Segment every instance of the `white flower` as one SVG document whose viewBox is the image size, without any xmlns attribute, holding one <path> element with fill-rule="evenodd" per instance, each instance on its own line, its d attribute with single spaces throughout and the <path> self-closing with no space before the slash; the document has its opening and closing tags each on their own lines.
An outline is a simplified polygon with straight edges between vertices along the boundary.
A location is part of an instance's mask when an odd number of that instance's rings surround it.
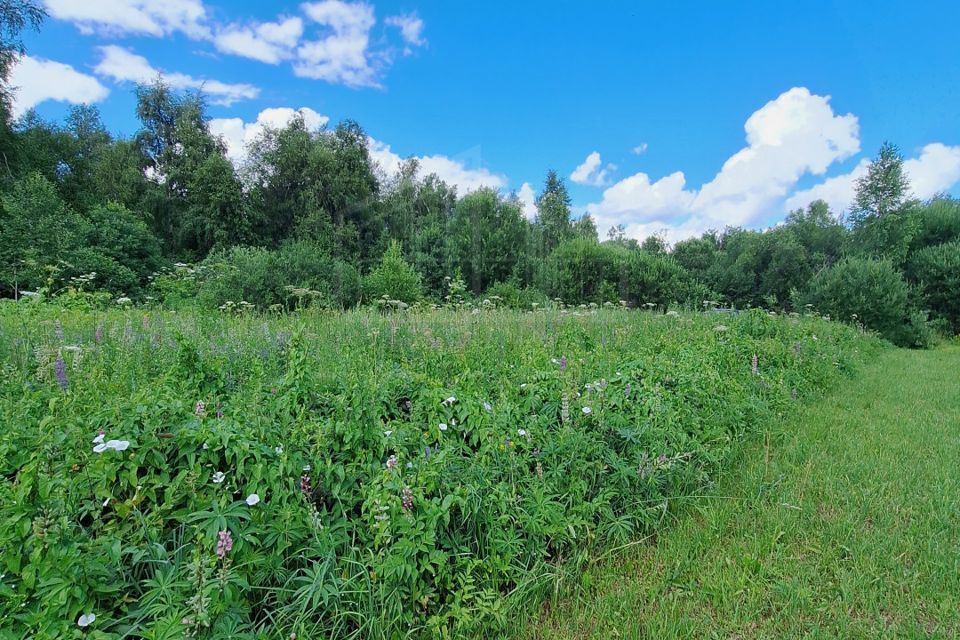
<svg viewBox="0 0 960 640">
<path fill-rule="evenodd" d="M 484 402 L 483 404 L 483 408 L 488 412 L 490 412 L 492 411 L 492 407 L 490 403 L 488 402 Z"/>
<path fill-rule="evenodd" d="M 218 471 L 213 474 L 212 481 L 215 484 L 221 484 L 225 479 L 225 475 L 222 471 Z"/>
<path fill-rule="evenodd" d="M 517 430 L 518 435 L 522 437 L 527 435 L 527 431 L 526 430 L 521 428 Z"/>
<path fill-rule="evenodd" d="M 209 447 L 208 443 L 204 442 L 202 445 L 202 449 L 204 450 L 208 450 L 209 448 Z"/>
<path fill-rule="evenodd" d="M 311 469 L 311 465 L 307 464 L 303 466 L 303 471 L 310 471 Z"/>
<path fill-rule="evenodd" d="M 523 383 L 520 385 L 520 389 L 525 389 L 527 387 L 527 383 Z"/>
<path fill-rule="evenodd" d="M 592 409 L 588 406 L 586 406 L 582 408 L 582 413 L 585 415 L 589 415 L 592 413 Z"/>
<path fill-rule="evenodd" d="M 105 443 L 106 448 L 109 448 L 118 451 L 122 451 L 126 450 L 129 446 L 131 442 L 124 440 L 110 440 Z"/>
<path fill-rule="evenodd" d="M 96 618 L 95 614 L 91 612 L 80 616 L 77 621 L 78 627 L 85 628 L 89 626 L 94 622 Z"/>
<path fill-rule="evenodd" d="M 103 452 L 108 448 L 107 444 L 103 443 L 99 443 L 93 447 L 93 452 L 97 454 L 99 454 Z"/>
<path fill-rule="evenodd" d="M 440 423 L 439 426 L 440 431 L 445 431 L 448 429 L 448 425 L 445 423 Z"/>
<path fill-rule="evenodd" d="M 274 450 L 277 455 L 281 455 L 283 452 L 283 446 L 281 445 L 279 445 L 275 447 Z"/>
<path fill-rule="evenodd" d="M 98 434 L 92 441 L 95 444 L 100 444 L 104 442 L 105 433 L 101 430 Z"/>
<path fill-rule="evenodd" d="M 102 507 L 105 508 L 109 505 L 111 498 L 107 497 L 109 498 L 105 499 L 103 503 L 102 502 Z"/>
<path fill-rule="evenodd" d="M 444 400 L 442 404 L 449 406 L 456 402 L 457 398 L 455 396 L 451 396 Z"/>
<path fill-rule="evenodd" d="M 260 497 L 255 493 L 249 495 L 246 499 L 246 503 L 250 506 L 256 506 L 260 501 Z"/>
<path fill-rule="evenodd" d="M 391 430 L 387 430 L 383 432 L 385 437 L 389 437 L 392 435 L 393 431 Z"/>
</svg>

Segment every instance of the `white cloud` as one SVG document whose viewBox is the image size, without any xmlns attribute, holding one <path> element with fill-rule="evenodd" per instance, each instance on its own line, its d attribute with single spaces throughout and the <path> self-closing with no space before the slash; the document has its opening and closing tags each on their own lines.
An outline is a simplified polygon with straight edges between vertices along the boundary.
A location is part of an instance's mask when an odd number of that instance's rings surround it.
<svg viewBox="0 0 960 640">
<path fill-rule="evenodd" d="M 631 151 L 634 155 L 641 155 L 646 152 L 648 148 L 648 144 L 644 142 L 632 148 Z"/>
<path fill-rule="evenodd" d="M 198 79 L 182 73 L 163 73 L 154 67 L 143 57 L 116 45 L 99 47 L 103 56 L 101 61 L 94 69 L 100 75 L 109 77 L 118 82 L 148 83 L 154 81 L 161 73 L 165 82 L 175 89 L 193 89 L 200 90 L 209 97 L 214 104 L 229 106 L 238 101 L 257 97 L 260 89 L 248 84 L 232 84 L 214 80 Z"/>
<path fill-rule="evenodd" d="M 960 182 L 960 146 L 948 146 L 941 143 L 932 143 L 924 146 L 918 157 L 904 160 L 904 171 L 910 181 L 911 193 L 915 198 L 926 199 L 949 189 Z M 850 208 L 854 200 L 857 180 L 866 175 L 870 161 L 863 158 L 852 171 L 838 176 L 832 177 L 808 189 L 797 191 L 786 200 L 784 207 L 787 211 L 805 207 L 814 200 L 821 199 L 827 202 L 833 212 L 838 214 L 844 212 Z"/>
<path fill-rule="evenodd" d="M 398 28 L 404 41 L 408 46 L 405 50 L 405 54 L 409 55 L 412 52 L 409 46 L 417 47 L 425 45 L 426 41 L 423 37 L 424 22 L 415 14 L 390 16 L 385 19 L 385 24 Z"/>
<path fill-rule="evenodd" d="M 463 162 L 440 155 L 414 156 L 419 166 L 419 175 L 435 174 L 449 185 L 456 186 L 459 195 L 475 191 L 482 187 L 498 189 L 505 187 L 507 183 L 506 177 L 491 172 L 485 168 L 472 169 L 467 167 Z M 391 150 L 390 146 L 369 137 L 369 152 L 372 160 L 389 176 L 395 175 L 404 159 Z"/>
<path fill-rule="evenodd" d="M 571 180 L 578 184 L 593 186 L 605 186 L 608 182 L 608 174 L 616 169 L 615 165 L 609 164 L 605 167 L 601 168 L 602 162 L 599 152 L 595 151 L 588 155 L 584 162 L 577 167 L 570 176 Z"/>
<path fill-rule="evenodd" d="M 326 36 L 301 43 L 297 50 L 297 60 L 294 66 L 294 73 L 299 76 L 357 87 L 364 86 L 379 86 L 376 77 L 377 73 L 368 54 L 370 31 L 376 21 L 373 7 L 365 3 L 347 3 L 340 0 L 324 0 L 320 2 L 302 4 L 302 10 L 311 20 L 327 28 Z"/>
<path fill-rule="evenodd" d="M 245 157 L 247 145 L 258 137 L 266 127 L 277 128 L 284 128 L 298 113 L 303 119 L 305 124 L 309 129 L 314 130 L 322 128 L 329 122 L 329 118 L 309 108 L 305 107 L 295 110 L 291 108 L 282 107 L 265 109 L 259 113 L 255 122 L 248 123 L 239 118 L 215 118 L 210 120 L 209 125 L 211 133 L 222 137 L 227 147 L 227 156 L 237 165 L 241 164 Z"/>
<path fill-rule="evenodd" d="M 779 209 L 778 205 L 805 174 L 822 175 L 832 163 L 849 157 L 859 151 L 859 127 L 857 118 L 853 114 L 836 115 L 829 104 L 829 96 L 812 95 L 806 88 L 793 88 L 769 102 L 751 115 L 745 123 L 747 145 L 731 156 L 712 180 L 697 189 L 688 189 L 684 175 L 680 170 L 653 182 L 646 173 L 638 173 L 622 180 L 605 190 L 601 201 L 587 205 L 587 211 L 594 216 L 600 229 L 623 223 L 630 237 L 641 237 L 662 230 L 670 241 L 714 227 L 757 224 L 763 216 Z"/>
<path fill-rule="evenodd" d="M 518 198 L 522 205 L 524 215 L 527 219 L 532 221 L 536 218 L 538 211 L 535 202 L 536 196 L 533 188 L 528 182 L 524 182 L 517 193 Z"/>
<path fill-rule="evenodd" d="M 110 91 L 92 76 L 76 71 L 72 66 L 62 63 L 23 55 L 12 69 L 9 83 L 14 89 L 13 111 L 15 116 L 21 115 L 29 109 L 46 100 L 68 102 L 73 104 L 92 103 L 104 100 Z"/>
<path fill-rule="evenodd" d="M 213 39 L 214 45 L 222 52 L 249 58 L 270 64 L 276 64 L 293 56 L 294 50 L 303 33 L 303 20 L 298 17 L 290 17 L 277 22 L 267 22 L 246 26 L 233 25 L 218 32 Z"/>
<path fill-rule="evenodd" d="M 209 29 L 206 25 L 207 12 L 201 0 L 45 0 L 46 9 L 52 17 L 74 23 L 85 34 L 97 32 L 109 35 L 139 34 L 160 37 L 179 31 L 194 39 L 209 37 Z"/>
</svg>

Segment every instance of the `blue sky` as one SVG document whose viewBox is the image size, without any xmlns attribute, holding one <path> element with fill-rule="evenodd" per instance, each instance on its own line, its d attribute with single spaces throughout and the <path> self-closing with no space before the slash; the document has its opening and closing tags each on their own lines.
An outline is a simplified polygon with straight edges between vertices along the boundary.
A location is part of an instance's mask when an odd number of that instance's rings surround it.
<svg viewBox="0 0 960 640">
<path fill-rule="evenodd" d="M 414 156 L 464 192 L 483 184 L 518 193 L 528 205 L 550 167 L 568 179 L 577 213 L 591 212 L 602 234 L 613 224 L 624 224 L 631 237 L 662 233 L 672 240 L 729 224 L 760 227 L 780 221 L 788 209 L 824 196 L 839 213 L 849 201 L 852 183 L 885 139 L 901 146 L 918 197 L 944 191 L 960 195 L 960 38 L 956 38 L 960 2 L 824 2 L 624 3 L 512 2 L 270 2 L 197 0 L 45 0 L 51 16 L 40 33 L 27 37 L 28 55 L 13 76 L 20 87 L 19 110 L 34 106 L 43 117 L 61 118 L 71 102 L 96 101 L 109 128 L 130 135 L 135 129 L 133 82 L 161 71 L 176 86 L 202 86 L 209 96 L 215 131 L 228 139 L 234 159 L 242 161 L 242 142 L 258 131 L 256 123 L 281 124 L 301 107 L 311 123 L 356 119 L 370 135 L 374 156 L 388 174 L 402 157 Z"/>
</svg>

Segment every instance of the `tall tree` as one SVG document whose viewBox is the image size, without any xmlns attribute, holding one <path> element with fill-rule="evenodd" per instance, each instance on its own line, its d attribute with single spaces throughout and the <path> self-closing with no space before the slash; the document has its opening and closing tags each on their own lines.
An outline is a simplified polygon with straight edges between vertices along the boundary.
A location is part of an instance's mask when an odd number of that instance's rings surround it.
<svg viewBox="0 0 960 640">
<path fill-rule="evenodd" d="M 6 176 L 10 177 L 9 163 L 13 160 L 8 155 L 8 150 L 13 148 L 13 134 L 11 129 L 12 95 L 16 88 L 9 86 L 10 74 L 15 63 L 25 52 L 21 34 L 27 28 L 39 29 L 46 15 L 44 10 L 35 0 L 0 0 L 0 161 L 4 164 L 3 171 Z"/>
<path fill-rule="evenodd" d="M 879 218 L 900 211 L 909 197 L 909 181 L 903 170 L 903 158 L 897 146 L 888 142 L 884 142 L 877 156 L 870 164 L 866 175 L 856 180 L 856 195 L 850 218 L 854 227 L 860 226 L 870 217 Z"/>
<path fill-rule="evenodd" d="M 536 222 L 541 228 L 542 255 L 547 255 L 556 248 L 559 244 L 573 236 L 570 218 L 570 210 L 571 200 L 563 179 L 559 177 L 555 170 L 549 170 L 546 177 L 543 190 L 535 201 L 538 213 Z"/>
<path fill-rule="evenodd" d="M 479 294 L 492 284 L 505 281 L 515 274 L 525 241 L 526 224 L 520 205 L 515 201 L 506 201 L 495 190 L 484 188 L 463 197 L 457 204 L 449 229 L 452 267 L 460 270 L 472 292 Z"/>
</svg>

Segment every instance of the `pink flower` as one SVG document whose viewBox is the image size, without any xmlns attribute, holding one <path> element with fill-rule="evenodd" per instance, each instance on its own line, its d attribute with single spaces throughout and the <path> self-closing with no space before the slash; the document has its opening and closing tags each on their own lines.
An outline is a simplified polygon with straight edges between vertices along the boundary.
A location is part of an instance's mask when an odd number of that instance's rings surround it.
<svg viewBox="0 0 960 640">
<path fill-rule="evenodd" d="M 218 558 L 223 559 L 232 550 L 233 542 L 231 534 L 229 530 L 221 530 L 218 535 L 218 539 L 216 549 L 216 554 Z"/>
</svg>

